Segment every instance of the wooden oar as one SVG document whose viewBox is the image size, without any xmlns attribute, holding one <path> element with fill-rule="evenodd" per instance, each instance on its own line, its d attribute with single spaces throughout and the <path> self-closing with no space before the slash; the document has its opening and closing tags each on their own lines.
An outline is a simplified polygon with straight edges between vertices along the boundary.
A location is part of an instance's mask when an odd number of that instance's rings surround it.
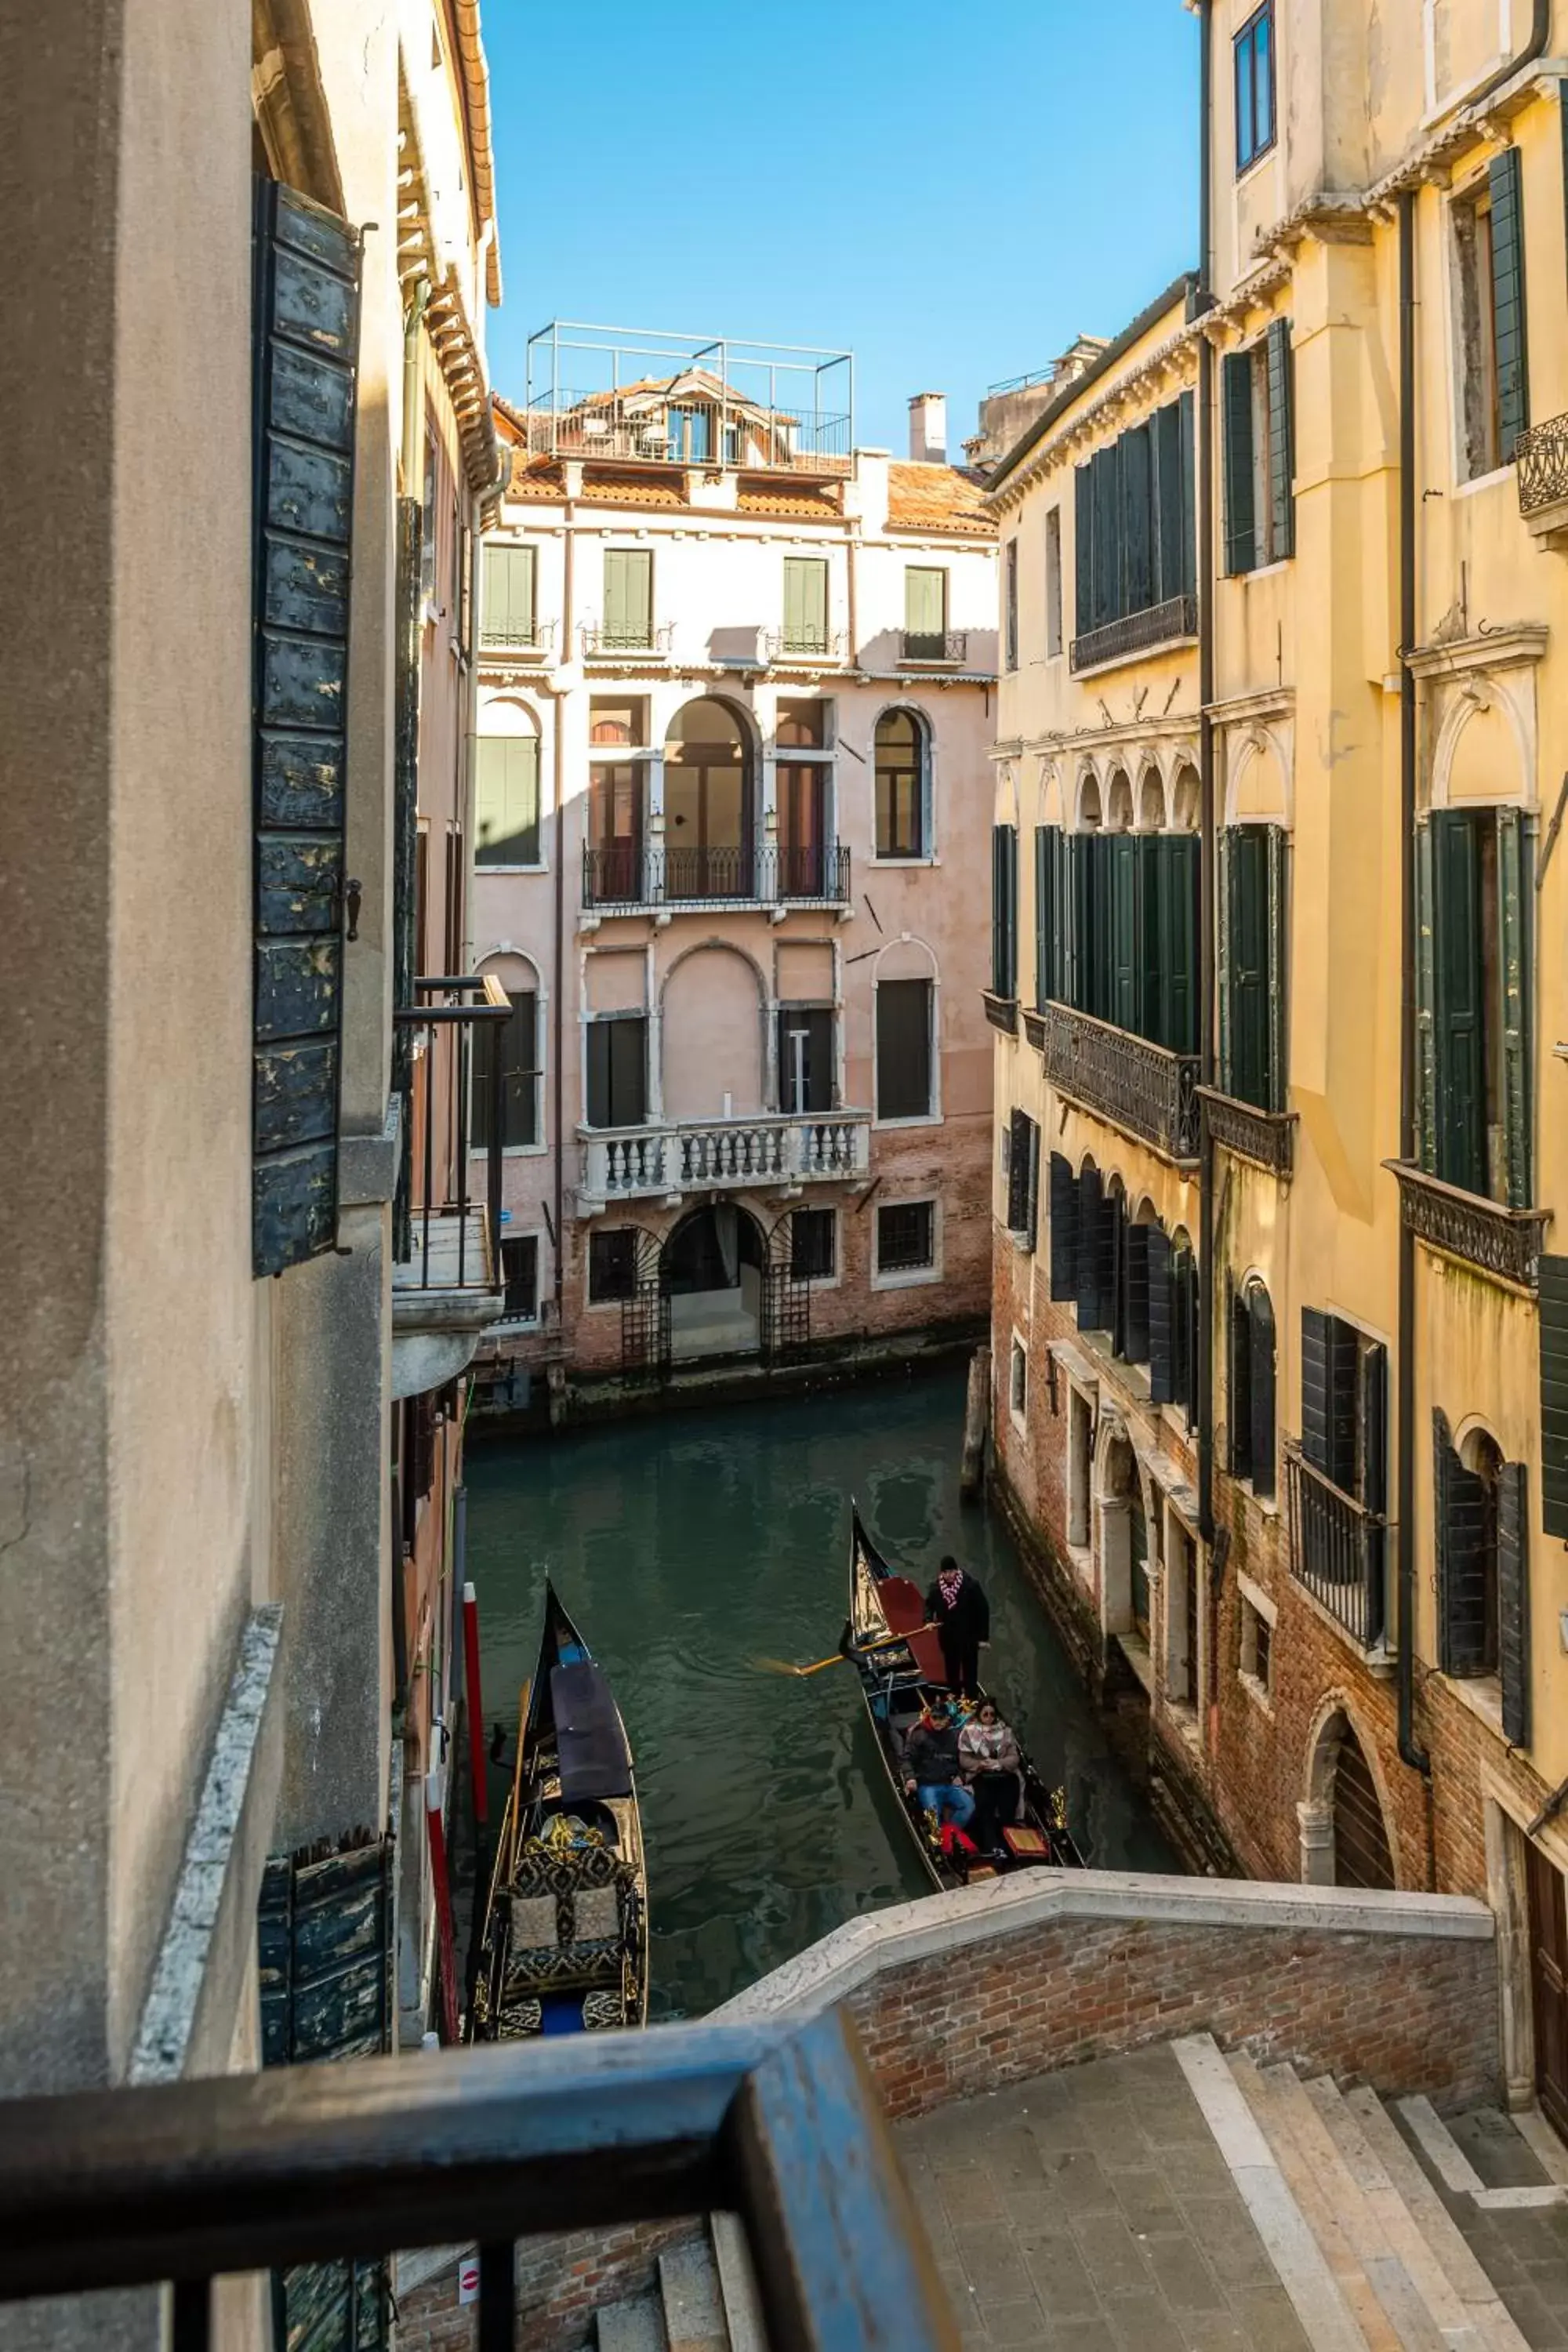
<svg viewBox="0 0 1568 2352">
<path fill-rule="evenodd" d="M 858 1651 L 839 1651 L 808 1664 L 801 1665 L 769 1658 L 758 1658 L 752 1662 L 760 1669 L 800 1678 L 810 1676 L 856 1654 L 863 1654 L 907 1643 L 912 1637 L 910 1633 L 900 1633 L 883 1637 L 878 1641 L 858 1645 Z M 915 1633 L 935 1630 L 933 1622 L 910 1630 Z"/>
</svg>

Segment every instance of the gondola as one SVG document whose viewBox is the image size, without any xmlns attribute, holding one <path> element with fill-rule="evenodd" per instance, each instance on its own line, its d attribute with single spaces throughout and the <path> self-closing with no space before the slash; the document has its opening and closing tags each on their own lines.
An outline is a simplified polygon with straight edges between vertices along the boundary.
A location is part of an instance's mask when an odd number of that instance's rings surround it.
<svg viewBox="0 0 1568 2352">
<path fill-rule="evenodd" d="M 907 1822 L 922 1865 L 934 1888 L 947 1892 L 986 1877 L 1036 1866 L 1083 1867 L 1083 1858 L 1066 1822 L 1064 1795 L 1048 1788 L 1021 1744 L 1022 1788 L 1016 1822 L 1001 1831 L 1001 1846 L 992 1854 L 966 1853 L 958 1840 L 943 1842 L 933 1821 L 904 1790 L 903 1748 L 928 1696 L 947 1691 L 940 1639 L 927 1625 L 921 1589 L 882 1557 L 852 1506 L 849 1611 L 841 1647 L 858 1673 L 868 1718 L 894 1801 Z"/>
<path fill-rule="evenodd" d="M 513 1783 L 504 1809 L 486 1909 L 468 2026 L 470 2042 L 505 2041 L 646 2024 L 648 2000 L 646 1861 L 632 1762 L 625 1727 L 605 1676 L 548 1581 L 539 1660 L 521 1708 Z"/>
</svg>

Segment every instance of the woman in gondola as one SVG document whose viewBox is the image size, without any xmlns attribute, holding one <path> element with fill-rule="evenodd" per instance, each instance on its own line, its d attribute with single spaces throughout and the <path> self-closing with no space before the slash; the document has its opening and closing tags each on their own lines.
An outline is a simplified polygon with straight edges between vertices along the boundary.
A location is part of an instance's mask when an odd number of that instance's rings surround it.
<svg viewBox="0 0 1568 2352">
<path fill-rule="evenodd" d="M 949 1555 L 942 1558 L 937 1576 L 925 1597 L 926 1616 L 938 1631 L 949 1688 L 959 1697 L 973 1698 L 979 1691 L 979 1648 L 990 1636 L 989 1604 L 982 1586 Z"/>
<path fill-rule="evenodd" d="M 983 1853 L 993 1853 L 1002 1843 L 1001 1830 L 1016 1822 L 1021 1787 L 1022 1758 L 1016 1734 L 1000 1717 L 994 1701 L 985 1697 L 959 1734 L 959 1764 L 975 1804 L 973 1833 Z"/>
</svg>

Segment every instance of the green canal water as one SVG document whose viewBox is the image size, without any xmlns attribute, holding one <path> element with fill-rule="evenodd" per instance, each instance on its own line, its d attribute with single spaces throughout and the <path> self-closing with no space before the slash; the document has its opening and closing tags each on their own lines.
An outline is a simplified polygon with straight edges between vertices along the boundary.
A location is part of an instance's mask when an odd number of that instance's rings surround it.
<svg viewBox="0 0 1568 2352">
<path fill-rule="evenodd" d="M 805 1662 L 835 1650 L 846 1615 L 849 1500 L 855 1495 L 875 1540 L 923 1585 L 947 1549 L 979 1574 L 992 1601 L 993 1638 L 984 1672 L 1051 1782 L 1067 1786 L 1069 1821 L 1091 1864 L 1167 1871 L 1180 1867 L 1108 1745 L 997 1517 L 958 1496 L 963 1377 L 944 1374 L 814 1399 L 776 1401 L 621 1423 L 544 1441 L 474 1441 L 468 1451 L 468 1564 L 479 1601 L 486 1715 L 514 1727 L 517 1692 L 533 1667 L 547 1573 L 611 1678 L 633 1748 L 648 1850 L 654 2018 L 701 2014 L 854 1915 L 928 1892 L 880 1778 L 852 1669 L 841 1664 L 805 1681 L 758 1670 L 759 1656 Z"/>
</svg>

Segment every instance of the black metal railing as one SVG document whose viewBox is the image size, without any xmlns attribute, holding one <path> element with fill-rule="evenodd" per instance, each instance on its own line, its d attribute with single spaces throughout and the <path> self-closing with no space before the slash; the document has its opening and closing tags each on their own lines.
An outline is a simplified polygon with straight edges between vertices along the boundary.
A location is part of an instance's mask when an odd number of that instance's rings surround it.
<svg viewBox="0 0 1568 2352">
<path fill-rule="evenodd" d="M 1381 1646 L 1385 1626 L 1385 1521 L 1342 1490 L 1304 1457 L 1297 1445 L 1285 1448 L 1291 1575 L 1319 1601 L 1364 1651 Z"/>
<path fill-rule="evenodd" d="M 1568 500 L 1568 415 L 1561 415 L 1530 426 L 1517 437 L 1514 446 L 1520 510 L 1522 517 Z"/>
<path fill-rule="evenodd" d="M 673 624 L 619 625 L 595 623 L 582 625 L 581 636 L 584 658 L 602 659 L 618 655 L 667 656 L 671 649 Z"/>
<path fill-rule="evenodd" d="M 773 2352 L 846 2352 L 876 2340 L 925 2352 L 958 2340 L 851 2029 L 832 2011 L 796 2030 L 670 2026 L 636 2034 L 361 2061 L 7 2103 L 0 2155 L 0 2302 L 171 2284 L 174 2352 L 209 2352 L 215 2279 L 307 2263 L 374 2259 L 432 2244 L 479 2244 L 478 2352 L 511 2352 L 519 2316 L 515 2242 L 520 2236 L 734 2210 L 744 2226 Z"/>
<path fill-rule="evenodd" d="M 843 631 L 808 626 L 764 632 L 764 646 L 768 660 L 806 659 L 837 660 L 842 657 L 845 641 Z"/>
<path fill-rule="evenodd" d="M 1199 1088 L 1199 1095 L 1207 1107 L 1211 1136 L 1221 1147 L 1285 1179 L 1292 1174 L 1296 1113 L 1268 1111 L 1214 1088 Z"/>
<path fill-rule="evenodd" d="M 1062 1092 L 1177 1162 L 1196 1160 L 1199 1139 L 1198 1087 L 1199 1056 L 1178 1054 L 1059 1003 L 1051 1002 L 1044 1008 L 1042 1056 L 1047 1078 Z"/>
<path fill-rule="evenodd" d="M 501 621 L 484 625 L 479 633 L 479 644 L 483 649 L 544 652 L 553 645 L 555 626 L 553 619 L 534 619 L 523 621 Z"/>
<path fill-rule="evenodd" d="M 918 632 L 903 631 L 900 635 L 900 659 L 907 663 L 962 663 L 966 657 L 967 632 Z"/>
<path fill-rule="evenodd" d="M 1166 644 L 1194 637 L 1197 635 L 1197 607 L 1195 596 L 1183 594 L 1127 615 L 1075 637 L 1069 646 L 1069 668 L 1076 672 L 1128 658 Z"/>
<path fill-rule="evenodd" d="M 1539 1267 L 1543 1233 L 1552 1213 L 1539 1209 L 1517 1210 L 1453 1186 L 1406 1162 L 1384 1162 L 1399 1181 L 1403 1223 L 1411 1232 L 1432 1247 L 1461 1260 L 1485 1273 L 1532 1292 L 1539 1288 Z"/>
<path fill-rule="evenodd" d="M 395 1287 L 405 1291 L 494 1290 L 500 1287 L 505 1069 L 499 1036 L 513 1008 L 497 976 L 437 975 L 415 978 L 415 1005 L 394 1010 L 394 1024 L 415 1048 L 404 1105 L 404 1151 L 395 1225 Z M 482 1201 L 474 1197 L 469 1184 L 476 1085 L 488 1094 L 486 1189 Z M 493 1043 L 482 1052 L 476 1050 L 487 1035 Z"/>
<path fill-rule="evenodd" d="M 582 906 L 586 909 L 712 903 L 750 904 L 776 901 L 839 905 L 848 903 L 850 885 L 850 852 L 846 845 L 826 843 L 819 845 L 720 845 L 639 849 L 627 844 L 584 847 Z"/>
</svg>

